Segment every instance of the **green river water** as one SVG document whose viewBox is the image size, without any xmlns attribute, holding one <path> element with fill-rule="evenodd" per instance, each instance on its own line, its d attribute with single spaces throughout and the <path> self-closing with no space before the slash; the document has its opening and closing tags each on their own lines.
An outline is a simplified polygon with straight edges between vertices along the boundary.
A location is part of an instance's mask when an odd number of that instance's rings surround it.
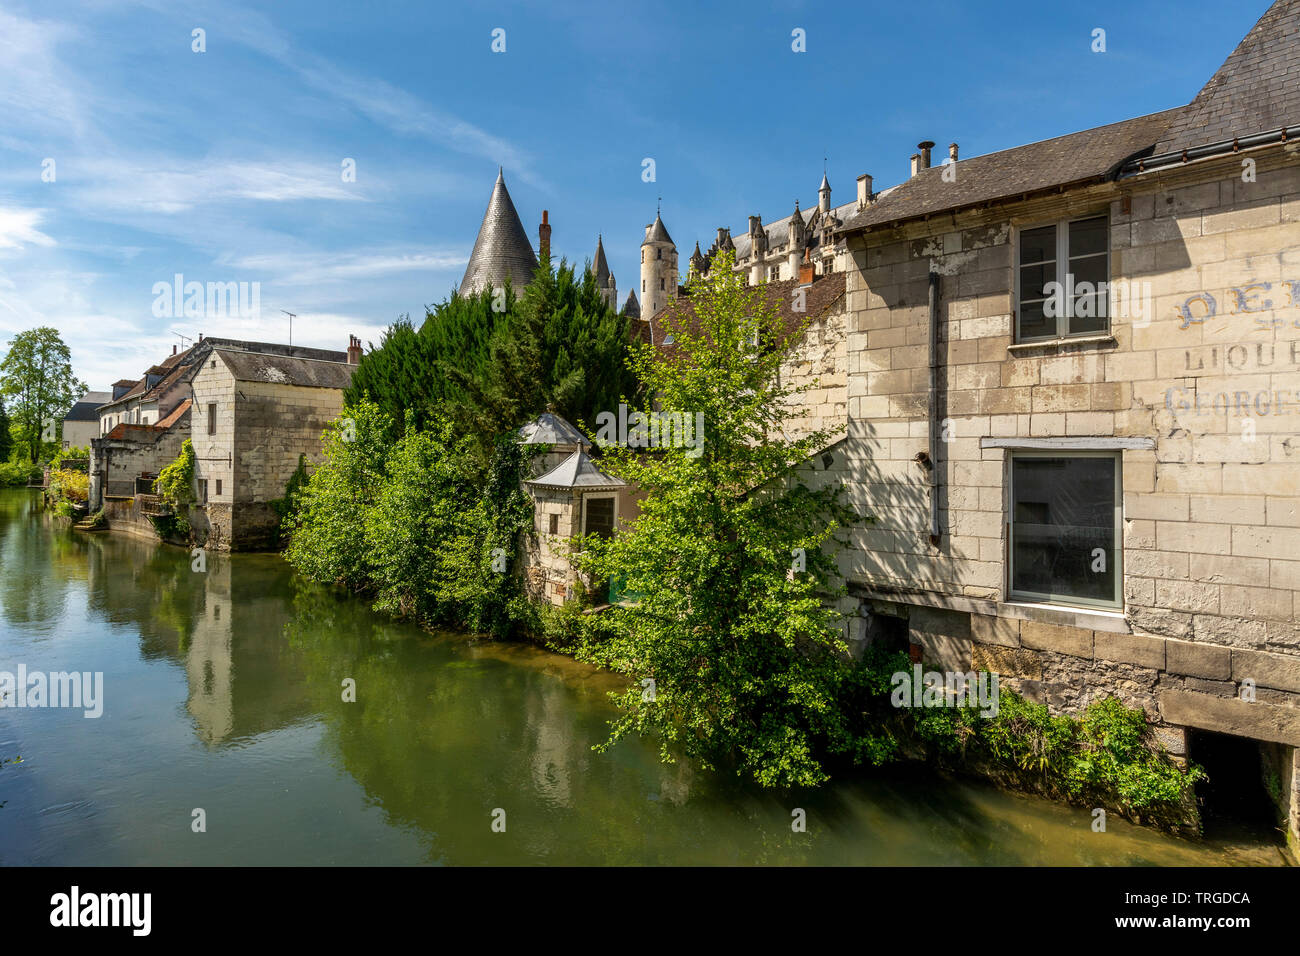
<svg viewBox="0 0 1300 956">
<path fill-rule="evenodd" d="M 0 490 L 0 672 L 103 672 L 103 714 L 95 720 L 67 708 L 0 708 L 0 761 L 0 796 L 0 863 L 11 865 L 524 864 L 1280 864 L 1283 858 L 1271 834 L 1241 831 L 1189 842 L 1111 820 L 1105 833 L 1093 833 L 1089 812 L 908 768 L 838 779 L 815 792 L 771 792 L 682 764 L 662 765 L 652 741 L 626 742 L 604 755 L 592 752 L 613 712 L 605 693 L 621 684 L 600 671 L 531 647 L 434 634 L 378 616 L 363 603 L 304 583 L 277 555 L 208 556 L 206 572 L 195 572 L 187 551 L 114 534 L 78 534 L 40 512 L 38 492 Z M 791 832 L 793 809 L 806 810 L 807 833 Z M 356 680 L 357 702 L 342 700 L 346 678 Z M 506 832 L 493 832 L 493 810 L 505 810 Z M 191 829 L 196 808 L 206 817 L 206 832 Z"/>
</svg>

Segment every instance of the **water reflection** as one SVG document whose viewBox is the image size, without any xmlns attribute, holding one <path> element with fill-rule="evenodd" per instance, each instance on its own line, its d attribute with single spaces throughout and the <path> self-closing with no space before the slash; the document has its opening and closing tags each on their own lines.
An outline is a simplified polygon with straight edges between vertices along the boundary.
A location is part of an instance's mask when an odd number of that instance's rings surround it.
<svg viewBox="0 0 1300 956">
<path fill-rule="evenodd" d="M 34 665 L 71 661 L 111 672 L 105 717 L 91 722 L 56 713 L 0 711 L 0 742 L 30 756 L 19 769 L 0 770 L 0 861 L 14 863 L 295 863 L 610 864 L 1278 863 L 1273 846 L 1223 847 L 1177 840 L 1114 821 L 1105 835 L 1092 834 L 1088 813 L 910 769 L 840 780 L 815 792 L 763 792 L 721 775 L 658 762 L 657 741 L 627 741 L 605 754 L 592 753 L 613 713 L 605 696 L 622 685 L 608 674 L 532 647 L 432 634 L 372 614 L 363 603 L 301 581 L 274 555 L 207 556 L 206 571 L 194 572 L 188 552 L 116 535 L 75 535 L 34 512 L 26 492 L 0 492 L 0 667 L 20 658 Z M 197 841 L 189 831 L 190 810 L 204 806 L 222 837 Z M 492 812 L 506 811 L 506 833 L 491 831 Z M 807 833 L 790 829 L 796 808 L 807 814 Z M 356 702 L 344 700 L 344 681 L 355 681 Z"/>
</svg>

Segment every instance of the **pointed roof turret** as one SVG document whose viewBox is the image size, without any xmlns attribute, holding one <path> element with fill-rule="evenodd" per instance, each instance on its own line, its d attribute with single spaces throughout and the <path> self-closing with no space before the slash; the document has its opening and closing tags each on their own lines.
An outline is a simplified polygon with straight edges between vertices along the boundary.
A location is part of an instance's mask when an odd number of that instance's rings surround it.
<svg viewBox="0 0 1300 956">
<path fill-rule="evenodd" d="M 549 472 L 535 479 L 525 480 L 528 485 L 563 489 L 586 488 L 608 488 L 623 487 L 625 483 L 618 479 L 605 475 L 585 451 L 580 448 Z"/>
<path fill-rule="evenodd" d="M 697 240 L 694 250 L 689 260 L 690 267 L 698 273 L 703 273 L 705 270 L 706 261 L 701 251 Z"/>
<path fill-rule="evenodd" d="M 606 285 L 610 275 L 610 272 L 603 247 L 603 237 L 598 234 L 598 242 L 593 262 L 592 270 L 600 286 Z"/>
<path fill-rule="evenodd" d="M 643 245 L 654 242 L 663 242 L 671 244 L 672 240 L 663 224 L 660 214 L 657 212 L 655 221 L 648 228 L 647 233 Z"/>
<path fill-rule="evenodd" d="M 537 266 L 537 259 L 504 182 L 503 170 L 499 166 L 499 172 L 459 290 L 460 295 L 466 295 L 485 286 L 501 287 L 508 276 L 514 289 L 519 292 L 530 281 Z"/>
<path fill-rule="evenodd" d="M 628 297 L 623 308 L 623 313 L 627 316 L 633 318 L 640 318 L 641 314 L 640 306 L 634 291 L 629 291 Z"/>
<path fill-rule="evenodd" d="M 819 193 L 823 191 L 832 191 L 828 181 L 826 172 L 824 170 L 823 178 L 818 189 Z"/>
</svg>

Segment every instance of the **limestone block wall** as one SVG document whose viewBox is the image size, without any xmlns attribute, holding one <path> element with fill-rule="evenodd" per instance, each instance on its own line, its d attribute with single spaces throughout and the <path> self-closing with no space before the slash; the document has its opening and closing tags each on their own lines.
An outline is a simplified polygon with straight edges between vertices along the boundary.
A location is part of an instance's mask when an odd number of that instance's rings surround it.
<svg viewBox="0 0 1300 956">
<path fill-rule="evenodd" d="M 526 591 L 531 598 L 557 605 L 565 603 L 575 579 L 569 559 L 569 540 L 580 531 L 578 524 L 581 519 L 580 502 L 577 495 L 567 490 L 538 488 L 530 488 L 534 503 L 534 526 L 532 533 L 524 536 L 521 558 L 522 572 Z M 550 530 L 552 516 L 556 521 L 556 532 Z"/>
<path fill-rule="evenodd" d="M 780 384 L 793 387 L 814 386 L 807 391 L 791 397 L 789 404 L 795 414 L 786 424 L 791 437 L 800 437 L 816 430 L 827 430 L 842 435 L 847 425 L 848 407 L 848 317 L 841 301 L 832 311 L 811 321 L 803 338 L 779 368 Z"/>
<path fill-rule="evenodd" d="M 908 615 L 911 639 L 939 664 L 992 666 L 1059 710 L 1077 710 L 1098 694 L 1115 693 L 1169 727 L 1192 726 L 1300 746 L 1300 633 L 1295 620 L 1300 573 L 1300 154 L 1294 146 L 1257 156 L 1254 182 L 1242 181 L 1242 159 L 1234 157 L 991 209 L 968 212 L 851 239 L 848 284 L 848 490 L 855 505 L 879 518 L 856 529 L 840 564 L 855 593 L 865 600 L 891 599 Z M 1144 439 L 1151 447 L 1122 449 L 1123 607 L 1109 611 L 1009 602 L 1007 595 L 1007 450 L 989 441 L 1099 436 Z M 1110 282 L 1123 284 L 1129 302 L 1104 334 L 1063 342 L 1017 344 L 1013 341 L 1016 250 L 1020 228 L 1098 213 L 1109 215 Z M 928 273 L 940 274 L 940 542 L 928 542 L 929 474 L 915 456 L 928 449 Z M 1254 703 L 1240 695 L 1249 680 L 1258 688 Z"/>
<path fill-rule="evenodd" d="M 305 453 L 311 462 L 319 461 L 322 454 L 321 437 L 325 429 L 342 411 L 343 394 L 341 389 L 314 388 L 272 383 L 239 382 L 239 400 L 236 407 L 234 483 L 237 502 L 265 502 L 282 496 L 289 478 L 298 465 L 299 455 Z"/>
</svg>

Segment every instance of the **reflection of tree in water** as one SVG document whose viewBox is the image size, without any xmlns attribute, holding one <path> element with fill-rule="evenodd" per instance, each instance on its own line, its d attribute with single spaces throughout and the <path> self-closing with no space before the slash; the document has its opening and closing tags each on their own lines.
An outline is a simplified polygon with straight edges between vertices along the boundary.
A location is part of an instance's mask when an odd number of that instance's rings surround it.
<svg viewBox="0 0 1300 956">
<path fill-rule="evenodd" d="M 65 612 L 69 583 L 67 577 L 56 573 L 56 568 L 65 565 L 77 548 L 70 531 L 61 526 L 46 527 L 53 519 L 40 510 L 40 493 L 23 489 L 0 489 L 0 606 L 7 621 L 15 625 L 42 625 L 57 621 Z"/>
<path fill-rule="evenodd" d="M 287 640 L 302 655 L 312 696 L 322 712 L 342 766 L 397 826 L 417 827 L 428 846 L 429 858 L 454 863 L 649 863 L 751 861 L 767 850 L 777 862 L 793 862 L 776 847 L 806 848 L 821 837 L 790 833 L 787 813 L 769 794 L 756 793 L 711 774 L 694 774 L 688 764 L 661 765 L 653 742 L 627 741 L 602 756 L 589 748 L 605 738 L 612 711 L 603 693 L 613 683 L 599 677 L 588 691 L 567 672 L 586 673 L 582 665 L 529 648 L 430 635 L 374 615 L 363 603 L 303 582 L 297 589 Z M 494 807 L 507 810 L 507 833 L 493 835 L 488 824 Z M 356 680 L 357 703 L 342 702 L 343 679 Z M 750 811 L 738 814 L 737 801 Z"/>
</svg>

